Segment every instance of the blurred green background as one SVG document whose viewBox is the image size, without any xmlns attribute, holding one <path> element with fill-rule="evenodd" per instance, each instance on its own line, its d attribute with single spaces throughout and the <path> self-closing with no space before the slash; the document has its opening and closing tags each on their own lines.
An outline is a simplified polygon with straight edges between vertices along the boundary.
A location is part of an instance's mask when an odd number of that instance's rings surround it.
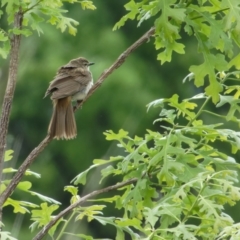
<svg viewBox="0 0 240 240">
<path fill-rule="evenodd" d="M 192 82 L 182 83 L 182 79 L 189 73 L 188 69 L 190 65 L 201 63 L 202 56 L 197 53 L 197 46 L 194 39 L 187 36 L 182 32 L 183 41 L 186 46 L 186 55 L 173 54 L 172 63 L 166 63 L 162 66 L 156 59 L 157 54 L 153 44 L 153 39 L 141 46 L 129 56 L 123 65 L 107 78 L 100 88 L 94 93 L 76 114 L 76 118 L 78 129 L 78 135 L 76 139 L 69 141 L 52 141 L 38 157 L 30 169 L 41 174 L 41 180 L 31 177 L 23 178 L 33 183 L 32 190 L 53 198 L 63 203 L 61 209 L 68 205 L 71 197 L 69 193 L 63 191 L 64 186 L 69 184 L 76 175 L 90 166 L 93 160 L 98 158 L 107 159 L 120 153 L 115 143 L 106 141 L 102 132 L 110 129 L 116 131 L 122 128 L 129 131 L 130 135 L 144 135 L 145 129 L 160 130 L 159 125 L 153 125 L 153 121 L 158 117 L 159 108 L 146 113 L 146 104 L 158 98 L 170 97 L 176 92 L 181 98 L 190 97 L 200 91 L 194 87 Z M 140 27 L 136 27 L 137 23 L 129 21 L 124 27 L 117 31 L 112 31 L 113 26 L 125 13 L 123 6 L 127 1 L 116 1 L 106 0 L 93 2 L 97 8 L 95 11 L 81 9 L 80 5 L 65 5 L 69 10 L 68 16 L 80 22 L 77 35 L 73 37 L 66 33 L 62 33 L 53 26 L 44 23 L 40 24 L 45 33 L 40 36 L 36 33 L 27 38 L 22 38 L 17 87 L 13 103 L 10 122 L 7 148 L 15 151 L 11 166 L 16 168 L 20 165 L 30 152 L 46 135 L 48 125 L 52 111 L 52 105 L 49 98 L 43 99 L 46 89 L 53 78 L 58 68 L 74 58 L 82 56 L 95 63 L 91 68 L 95 81 L 105 69 L 109 67 L 121 53 L 149 29 L 153 24 L 154 19 L 143 23 Z M 19 239 L 30 239 L 33 235 L 28 229 L 30 215 L 12 215 L 12 207 L 5 207 L 3 221 L 7 230 Z M 88 223 L 83 221 L 75 224 L 73 229 L 67 229 L 78 233 L 90 233 L 97 237 L 114 238 L 115 229 L 98 225 L 94 222 Z M 113 184 L 110 179 L 99 186 L 100 175 L 98 170 L 89 175 L 86 186 L 79 186 L 79 194 L 84 195 L 105 185 Z M 8 60 L 0 59 L 0 105 L 2 101 L 8 74 Z M 13 197 L 27 201 L 40 202 L 38 198 L 16 192 Z M 236 208 L 231 210 L 231 215 L 235 211 L 234 220 L 239 221 L 240 217 Z M 114 206 L 106 211 L 106 215 L 112 215 Z M 6 27 L 4 18 L 0 21 L 1 27 Z M 206 119 L 210 122 L 214 122 L 214 119 Z M 77 239 L 68 237 L 65 239 Z"/>
</svg>

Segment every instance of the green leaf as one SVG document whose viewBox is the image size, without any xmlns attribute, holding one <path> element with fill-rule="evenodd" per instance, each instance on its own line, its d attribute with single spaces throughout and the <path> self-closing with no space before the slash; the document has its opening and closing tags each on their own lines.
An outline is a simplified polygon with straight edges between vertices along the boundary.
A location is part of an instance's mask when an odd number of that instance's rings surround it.
<svg viewBox="0 0 240 240">
<path fill-rule="evenodd" d="M 6 59 L 9 53 L 11 46 L 10 45 L 10 41 L 9 40 L 4 42 L 2 47 L 0 47 L 0 54 L 2 57 L 2 58 Z"/>
<path fill-rule="evenodd" d="M 4 203 L 4 207 L 10 205 L 14 208 L 14 213 L 19 213 L 26 214 L 24 213 L 29 212 L 28 208 L 25 207 L 29 207 L 34 208 L 38 207 L 38 205 L 28 202 L 24 201 L 20 201 L 12 199 L 13 198 L 8 198 L 6 202 Z"/>
<path fill-rule="evenodd" d="M 74 196 L 78 195 L 78 188 L 73 186 L 65 186 L 64 189 L 64 191 L 68 191 L 69 192 Z"/>
<path fill-rule="evenodd" d="M 99 166 L 95 164 L 93 165 L 92 165 L 86 170 L 76 176 L 71 182 L 72 183 L 76 184 L 74 185 L 81 184 L 85 185 L 86 183 L 86 178 L 89 171 L 97 166 Z"/>
<path fill-rule="evenodd" d="M 17 169 L 11 168 L 4 168 L 3 171 L 3 173 L 12 173 L 17 172 Z"/>
<path fill-rule="evenodd" d="M 115 169 L 113 166 L 109 165 L 109 166 L 101 170 L 101 173 L 102 177 L 99 183 L 101 183 L 103 179 L 104 179 L 108 176 L 112 174 L 115 175 L 123 174 L 122 173 L 122 171 L 118 169 Z"/>
<path fill-rule="evenodd" d="M 176 116 L 176 111 L 171 109 L 171 110 L 162 109 L 161 113 L 160 114 L 160 118 L 156 119 L 154 122 L 154 124 L 159 121 L 165 121 L 173 125 L 174 125 L 174 121 L 177 115 Z"/>
<path fill-rule="evenodd" d="M 30 194 L 34 196 L 36 196 L 43 201 L 46 202 L 57 204 L 59 204 L 60 206 L 61 203 L 57 201 L 52 198 L 48 197 L 33 191 L 29 191 Z"/>
<path fill-rule="evenodd" d="M 162 64 L 167 61 L 168 62 L 172 61 L 171 60 L 173 50 L 174 51 L 180 54 L 184 54 L 184 45 L 175 41 L 180 38 L 181 38 L 179 34 L 179 30 L 181 22 L 185 19 L 185 10 L 183 7 L 182 9 L 172 5 L 175 1 L 162 1 L 158 2 L 158 8 L 161 13 L 160 17 L 157 18 L 155 22 L 156 33 L 155 42 L 155 48 L 158 49 L 165 48 L 162 52 L 158 54 L 157 59 L 161 61 L 161 65 Z"/>
<path fill-rule="evenodd" d="M 139 12 L 139 8 L 141 5 L 141 3 L 135 3 L 135 1 L 133 0 L 131 0 L 126 4 L 124 6 L 127 11 L 129 11 L 129 13 L 122 17 L 119 21 L 120 22 L 117 22 L 113 28 L 113 31 L 116 30 L 125 25 L 125 22 L 129 19 L 134 20 L 136 16 Z"/>
<path fill-rule="evenodd" d="M 217 81 L 214 71 L 214 67 L 215 68 L 220 71 L 223 71 L 227 69 L 227 65 L 228 65 L 224 58 L 225 57 L 221 54 L 214 55 L 205 53 L 205 61 L 203 64 L 196 66 L 197 65 L 193 66 L 190 67 L 190 71 L 194 73 L 195 79 L 195 85 L 198 87 L 203 86 L 204 82 L 204 77 L 208 75 L 209 77 L 209 86 L 205 88 L 207 95 L 212 96 L 213 102 L 216 103 L 219 99 L 219 94 L 222 90 L 223 88 L 221 84 Z"/>
<path fill-rule="evenodd" d="M 231 32 L 231 36 L 233 40 L 234 40 L 238 47 L 240 47 L 240 41 L 239 30 L 237 29 L 233 29 Z"/>
<path fill-rule="evenodd" d="M 234 239 L 235 239 L 239 238 L 240 234 L 240 223 L 234 223 L 236 224 L 232 224 L 229 226 L 225 226 L 221 232 L 219 234 L 217 240 L 223 240 L 227 238 L 227 237 Z"/>
<path fill-rule="evenodd" d="M 91 205 L 93 206 L 85 207 L 80 207 L 81 213 L 76 216 L 75 220 L 82 220 L 86 215 L 88 222 L 89 222 L 93 220 L 94 218 L 95 220 L 96 215 L 100 215 L 100 214 L 102 215 L 103 214 L 102 211 L 106 206 L 104 205 Z"/>
<path fill-rule="evenodd" d="M 17 240 L 17 239 L 11 236 L 10 237 L 11 233 L 6 231 L 2 231 L 1 230 L 0 235 L 1 240 Z"/>
<path fill-rule="evenodd" d="M 41 209 L 39 210 L 32 210 L 32 220 L 38 221 L 41 226 L 43 226 L 48 223 L 51 219 L 51 214 L 56 211 L 59 207 L 58 205 L 52 205 L 48 206 L 47 203 L 43 203 L 40 205 Z"/>
<path fill-rule="evenodd" d="M 179 208 L 180 204 L 178 203 L 171 203 L 167 201 L 164 199 L 162 199 L 162 200 L 158 205 L 156 208 L 158 208 L 157 216 L 161 217 L 160 221 L 162 228 L 165 228 L 172 229 L 168 227 L 170 226 L 174 223 L 175 223 L 179 222 L 181 213 L 181 209 Z"/>
<path fill-rule="evenodd" d="M 6 5 L 6 13 L 7 13 L 9 17 L 8 18 L 8 22 L 9 24 L 12 23 L 15 12 L 17 12 L 19 8 L 20 4 L 20 2 L 16 0 L 1 0 L 1 5 L 2 7 Z"/>
<path fill-rule="evenodd" d="M 5 150 L 4 161 L 6 162 L 12 159 L 13 156 L 11 155 L 15 152 L 12 150 L 7 150 L 6 152 Z"/>
<path fill-rule="evenodd" d="M 197 106 L 197 104 L 186 101 L 186 100 L 179 103 L 179 96 L 176 94 L 174 94 L 171 98 L 163 100 L 165 101 L 163 102 L 167 102 L 169 105 L 170 106 L 174 107 L 177 111 L 177 116 L 183 115 L 184 117 L 186 114 L 186 118 L 189 119 L 193 119 L 195 117 L 195 113 L 193 111 L 189 111 L 195 109 Z M 191 110 L 188 110 L 189 109 Z"/>
<path fill-rule="evenodd" d="M 112 130 L 107 130 L 109 131 L 104 132 L 105 137 L 106 135 L 106 140 L 117 140 L 119 141 L 127 137 L 128 136 L 128 132 L 123 130 L 124 129 L 120 129 L 118 133 L 115 134 Z"/>
<path fill-rule="evenodd" d="M 52 205 L 48 206 L 47 203 L 42 203 L 41 205 L 41 209 L 37 210 L 32 210 L 31 220 L 35 222 L 29 227 L 32 229 L 32 230 L 37 227 L 43 227 L 53 218 L 52 213 L 56 211 L 59 207 L 58 205 Z M 64 219 L 60 219 L 53 227 L 52 226 L 49 232 L 50 236 L 53 236 L 54 232 L 55 232 L 58 225 Z"/>
<path fill-rule="evenodd" d="M 232 59 L 228 64 L 228 68 L 232 68 L 230 67 L 234 66 L 236 67 L 236 69 L 240 69 L 240 53 L 233 58 Z"/>
<path fill-rule="evenodd" d="M 220 95 L 220 100 L 216 106 L 216 107 L 220 107 L 226 104 L 227 103 L 231 104 L 229 105 L 236 103 L 236 102 L 240 102 L 240 101 L 236 100 L 233 96 L 230 96 Z"/>
<path fill-rule="evenodd" d="M 27 37 L 31 35 L 32 34 L 32 30 L 31 32 L 30 30 L 25 28 L 26 29 L 22 29 L 14 28 L 9 31 L 10 32 L 11 32 L 17 35 L 23 35 Z"/>
<path fill-rule="evenodd" d="M 200 195 L 199 204 L 200 208 L 201 206 L 200 212 L 205 212 L 203 213 L 207 216 L 205 217 L 211 217 L 209 216 L 213 215 L 213 217 L 218 218 L 219 216 L 218 212 L 222 210 L 223 208 L 223 206 L 218 204 L 215 204 L 214 201 L 207 199 L 201 196 Z"/>
<path fill-rule="evenodd" d="M 25 15 L 25 20 L 26 18 L 29 22 L 30 27 L 31 25 L 32 30 L 36 30 L 38 33 L 39 36 L 42 32 L 43 34 L 43 31 L 41 27 L 40 28 L 40 23 L 44 21 L 44 18 L 40 17 L 39 14 L 33 13 L 35 12 L 30 12 L 30 13 Z"/>
<path fill-rule="evenodd" d="M 41 175 L 37 173 L 30 170 L 26 170 L 25 175 L 28 176 L 33 176 L 37 178 L 41 178 Z"/>
<path fill-rule="evenodd" d="M 5 32 L 1 29 L 0 30 L 0 41 L 2 41 L 3 42 L 8 40 L 10 38 L 7 37 Z"/>
<path fill-rule="evenodd" d="M 24 181 L 20 182 L 17 186 L 17 188 L 23 191 L 25 191 L 29 192 L 30 187 L 31 189 L 32 183 L 28 181 Z"/>
<path fill-rule="evenodd" d="M 156 223 L 159 219 L 159 214 L 158 207 L 156 208 L 151 209 L 146 207 L 145 206 L 144 213 L 145 217 L 146 215 L 146 222 L 150 223 L 151 227 L 154 228 Z"/>
<path fill-rule="evenodd" d="M 77 26 L 79 23 L 73 19 L 65 17 L 62 17 L 57 20 L 58 21 L 57 28 L 60 28 L 61 32 L 63 32 L 68 28 L 70 34 L 75 36 L 77 31 L 77 29 L 73 26 Z"/>
<path fill-rule="evenodd" d="M 166 100 L 164 99 L 160 99 L 156 100 L 151 102 L 152 103 L 147 104 L 147 110 L 148 112 L 150 108 L 153 107 L 163 107 L 164 106 L 164 102 L 166 102 Z"/>
<path fill-rule="evenodd" d="M 84 11 L 86 9 L 95 10 L 96 8 L 92 1 L 84 0 L 79 2 L 81 3 L 81 5 Z"/>
<path fill-rule="evenodd" d="M 121 240 L 125 238 L 125 236 L 123 230 L 121 228 L 117 228 L 116 240 Z"/>
<path fill-rule="evenodd" d="M 239 17 L 240 9 L 238 0 L 231 0 L 230 2 L 226 1 L 227 2 L 223 2 L 222 7 L 228 7 L 229 9 L 229 10 L 226 15 L 224 23 L 225 23 L 225 30 L 233 29 L 232 28 L 232 26 L 235 25 L 235 28 L 238 29 L 240 28 L 240 19 Z"/>
<path fill-rule="evenodd" d="M 123 219 L 116 219 L 115 222 L 119 227 L 127 227 L 132 226 L 136 229 L 142 230 L 140 229 L 142 229 L 141 225 L 141 221 L 139 219 L 135 218 L 130 219 L 126 218 L 121 218 Z"/>
</svg>

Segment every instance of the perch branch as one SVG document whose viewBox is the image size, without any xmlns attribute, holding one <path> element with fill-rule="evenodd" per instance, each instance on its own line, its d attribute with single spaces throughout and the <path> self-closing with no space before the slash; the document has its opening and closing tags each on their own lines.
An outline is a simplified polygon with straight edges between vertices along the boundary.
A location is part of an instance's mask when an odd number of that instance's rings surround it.
<svg viewBox="0 0 240 240">
<path fill-rule="evenodd" d="M 111 73 L 122 65 L 127 57 L 142 44 L 150 39 L 150 38 L 155 32 L 155 28 L 153 27 L 148 31 L 144 34 L 144 35 L 131 45 L 128 49 L 124 51 L 110 67 L 102 73 L 96 82 L 90 90 L 87 96 L 83 101 L 78 104 L 75 110 L 75 111 L 82 106 L 83 103 L 100 87 L 103 82 Z"/>
</svg>

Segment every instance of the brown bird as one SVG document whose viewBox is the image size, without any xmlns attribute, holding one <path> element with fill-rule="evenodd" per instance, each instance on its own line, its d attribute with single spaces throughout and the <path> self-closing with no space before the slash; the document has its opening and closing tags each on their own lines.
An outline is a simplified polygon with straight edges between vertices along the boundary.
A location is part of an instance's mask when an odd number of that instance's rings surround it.
<svg viewBox="0 0 240 240">
<path fill-rule="evenodd" d="M 51 82 L 45 94 L 44 99 L 47 95 L 52 94 L 51 98 L 53 102 L 53 112 L 51 120 L 48 129 L 48 133 L 51 138 L 60 139 L 71 139 L 75 138 L 77 134 L 77 130 L 76 123 L 72 106 L 71 101 L 82 101 L 86 96 L 93 84 L 92 74 L 89 70 L 89 66 L 95 63 L 90 62 L 84 58 L 80 57 L 72 60 L 67 64 L 59 68 L 55 77 Z"/>
</svg>

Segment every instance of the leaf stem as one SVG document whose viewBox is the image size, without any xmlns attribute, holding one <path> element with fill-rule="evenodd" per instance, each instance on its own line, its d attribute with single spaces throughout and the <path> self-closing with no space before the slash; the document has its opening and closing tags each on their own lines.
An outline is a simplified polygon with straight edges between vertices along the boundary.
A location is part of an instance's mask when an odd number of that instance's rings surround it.
<svg viewBox="0 0 240 240">
<path fill-rule="evenodd" d="M 226 116 L 221 115 L 213 113 L 213 112 L 206 110 L 204 110 L 201 112 L 205 112 L 209 114 L 213 115 L 217 117 L 226 119 Z"/>
<path fill-rule="evenodd" d="M 34 4 L 30 7 L 24 11 L 23 12 L 24 15 L 25 13 L 31 10 L 39 4 L 39 3 L 43 1 L 44 0 L 40 0 Z"/>
<path fill-rule="evenodd" d="M 74 216 L 75 213 L 74 210 L 67 221 L 66 220 L 57 238 L 55 239 L 58 240 L 59 240 L 64 233 L 64 231 L 66 228 L 68 224 Z"/>
<path fill-rule="evenodd" d="M 185 215 L 182 221 L 183 222 L 187 221 L 187 219 L 191 213 L 193 209 L 197 203 L 197 202 L 199 198 L 199 197 L 203 191 L 205 189 L 206 185 L 203 185 L 198 194 L 195 200 L 187 214 Z M 207 181 L 206 179 L 205 184 Z"/>
<path fill-rule="evenodd" d="M 225 9 L 221 9 L 210 13 L 210 14 L 214 15 L 218 13 L 223 12 L 230 9 L 231 8 L 223 8 Z M 193 20 L 198 19 L 204 17 L 200 15 L 198 16 L 197 16 L 193 18 L 190 19 Z"/>
<path fill-rule="evenodd" d="M 209 97 L 207 97 L 203 104 L 193 119 L 190 120 L 186 126 L 187 127 L 189 127 L 193 122 L 194 121 L 198 118 L 198 116 L 202 113 L 204 108 L 210 100 L 211 99 L 210 95 Z"/>
</svg>

